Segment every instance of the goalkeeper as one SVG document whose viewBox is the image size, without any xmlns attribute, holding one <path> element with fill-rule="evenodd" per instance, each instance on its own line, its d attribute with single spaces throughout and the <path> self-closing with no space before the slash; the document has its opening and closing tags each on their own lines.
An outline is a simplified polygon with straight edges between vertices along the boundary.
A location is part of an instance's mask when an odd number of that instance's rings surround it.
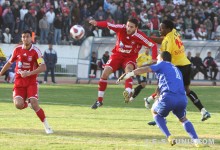
<svg viewBox="0 0 220 150">
<path fill-rule="evenodd" d="M 196 147 L 201 147 L 197 134 L 192 124 L 186 117 L 186 113 L 187 99 L 184 87 L 182 74 L 181 73 L 179 69 L 172 64 L 171 63 L 171 55 L 168 51 L 164 51 L 157 57 L 158 63 L 150 66 L 143 67 L 136 69 L 131 72 L 122 75 L 117 81 L 117 83 L 121 81 L 121 80 L 125 80 L 135 75 L 141 74 L 147 72 L 155 72 L 158 79 L 158 85 L 160 98 L 153 104 L 152 111 L 153 116 L 156 123 L 160 129 L 165 135 L 167 139 L 171 146 L 175 145 L 176 141 L 169 131 L 168 127 L 166 126 L 166 122 L 164 118 L 168 116 L 169 112 L 172 111 L 173 113 L 179 120 L 182 124 L 185 130 L 189 135 L 194 143 Z"/>
</svg>

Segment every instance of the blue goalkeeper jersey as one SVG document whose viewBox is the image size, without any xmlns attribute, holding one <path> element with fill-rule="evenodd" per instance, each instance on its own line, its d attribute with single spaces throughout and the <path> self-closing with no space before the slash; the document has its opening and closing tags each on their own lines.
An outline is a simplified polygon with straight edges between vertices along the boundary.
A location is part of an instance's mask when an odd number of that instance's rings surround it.
<svg viewBox="0 0 220 150">
<path fill-rule="evenodd" d="M 165 92 L 170 92 L 178 94 L 185 94 L 185 89 L 184 87 L 182 75 L 179 69 L 169 62 L 166 61 L 162 61 L 158 63 L 150 66 L 150 67 L 154 73 L 155 72 L 158 79 L 158 85 L 160 93 L 161 94 L 163 94 Z"/>
</svg>

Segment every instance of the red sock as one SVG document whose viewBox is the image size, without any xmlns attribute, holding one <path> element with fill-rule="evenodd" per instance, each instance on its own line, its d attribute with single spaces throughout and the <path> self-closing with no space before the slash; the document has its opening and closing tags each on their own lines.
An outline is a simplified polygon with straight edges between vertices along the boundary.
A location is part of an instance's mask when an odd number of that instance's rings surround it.
<svg viewBox="0 0 220 150">
<path fill-rule="evenodd" d="M 131 88 L 132 89 L 133 80 L 134 79 L 130 78 L 126 80 L 125 81 L 125 90 L 127 88 Z"/>
<path fill-rule="evenodd" d="M 43 109 L 40 108 L 36 113 L 40 120 L 43 122 L 45 118 L 45 114 L 43 110 Z"/>
<path fill-rule="evenodd" d="M 107 87 L 107 79 L 104 79 L 100 78 L 99 82 L 98 95 L 98 99 L 96 99 L 100 102 L 102 102 L 103 101 L 104 93 Z"/>
<path fill-rule="evenodd" d="M 25 100 L 24 105 L 22 109 L 24 109 L 28 107 L 28 104 Z"/>
<path fill-rule="evenodd" d="M 154 100 L 155 98 L 157 94 L 158 93 L 154 93 L 151 95 L 153 98 Z"/>
</svg>

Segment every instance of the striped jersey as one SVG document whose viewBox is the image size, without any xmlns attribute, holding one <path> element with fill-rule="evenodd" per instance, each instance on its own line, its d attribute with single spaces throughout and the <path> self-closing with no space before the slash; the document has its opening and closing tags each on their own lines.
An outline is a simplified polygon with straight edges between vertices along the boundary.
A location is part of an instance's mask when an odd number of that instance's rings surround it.
<svg viewBox="0 0 220 150">
<path fill-rule="evenodd" d="M 146 36 L 143 32 L 137 29 L 134 34 L 128 35 L 126 31 L 126 25 L 124 24 L 114 24 L 104 21 L 97 21 L 97 26 L 102 27 L 107 27 L 112 30 L 115 31 L 116 35 L 117 35 L 116 44 L 113 50 L 111 51 L 114 53 L 121 53 L 121 54 L 129 57 L 131 54 L 132 56 L 134 55 L 138 56 L 138 52 L 141 50 L 142 46 L 145 46 L 151 48 L 156 45 L 153 41 Z M 154 53 L 156 52 L 151 52 Z"/>
</svg>

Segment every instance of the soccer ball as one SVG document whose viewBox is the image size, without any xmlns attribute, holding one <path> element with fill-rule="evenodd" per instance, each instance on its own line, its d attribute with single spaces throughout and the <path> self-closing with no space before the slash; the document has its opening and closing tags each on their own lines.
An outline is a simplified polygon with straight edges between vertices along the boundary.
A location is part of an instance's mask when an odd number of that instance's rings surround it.
<svg viewBox="0 0 220 150">
<path fill-rule="evenodd" d="M 80 25 L 75 25 L 71 27 L 70 32 L 71 35 L 73 39 L 79 40 L 82 39 L 85 33 L 85 32 L 84 28 Z"/>
</svg>

